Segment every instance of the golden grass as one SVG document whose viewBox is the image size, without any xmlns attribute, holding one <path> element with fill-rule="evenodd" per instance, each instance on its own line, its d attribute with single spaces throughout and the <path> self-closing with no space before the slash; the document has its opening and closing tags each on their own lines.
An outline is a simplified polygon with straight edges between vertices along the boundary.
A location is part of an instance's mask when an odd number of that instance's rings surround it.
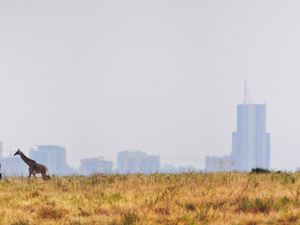
<svg viewBox="0 0 300 225">
<path fill-rule="evenodd" d="M 88 177 L 71 177 L 55 178 L 45 181 L 38 179 L 13 178 L 5 179 L 0 182 L 0 224 L 23 225 L 33 224 L 40 225 L 46 224 L 57 225 L 67 224 L 76 225 L 88 224 L 127 225 L 138 224 L 150 225 L 154 224 L 175 225 L 220 224 L 241 225 L 276 224 L 280 225 L 287 224 L 300 224 L 300 174 L 283 173 L 279 174 L 267 174 L 225 173 L 211 174 L 190 173 L 174 175 L 130 175 L 126 176 L 118 175 L 100 175 Z"/>
</svg>

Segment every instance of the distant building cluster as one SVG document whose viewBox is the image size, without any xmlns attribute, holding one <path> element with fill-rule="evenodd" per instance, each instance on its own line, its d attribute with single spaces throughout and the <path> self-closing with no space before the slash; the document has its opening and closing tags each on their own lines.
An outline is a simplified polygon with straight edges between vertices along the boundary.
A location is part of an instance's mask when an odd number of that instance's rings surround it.
<svg viewBox="0 0 300 225">
<path fill-rule="evenodd" d="M 222 157 L 213 156 L 209 157 L 206 157 L 206 159 L 205 163 L 206 167 L 205 170 L 208 172 L 224 172 L 233 171 L 234 169 L 234 162 L 231 156 L 224 156 Z"/>
<path fill-rule="evenodd" d="M 147 155 L 146 153 L 139 151 L 123 151 L 118 153 L 117 160 L 117 172 L 123 174 L 141 173 L 145 174 L 158 173 L 160 170 L 160 158 L 159 156 L 151 155 Z"/>
<path fill-rule="evenodd" d="M 169 164 L 167 164 L 159 171 L 162 173 L 170 174 L 179 173 L 185 173 L 196 172 L 201 171 L 192 166 L 181 166 L 177 167 L 173 165 Z"/>
<path fill-rule="evenodd" d="M 89 158 L 83 159 L 81 161 L 81 165 L 79 171 L 80 174 L 85 175 L 89 175 L 101 173 L 104 174 L 108 174 L 112 173 L 113 166 L 113 162 L 105 160 L 104 159 L 103 157 L 97 157 L 93 158 Z"/>
<path fill-rule="evenodd" d="M 30 149 L 28 157 L 40 163 L 46 165 L 48 169 L 49 174 L 54 175 L 69 175 L 74 172 L 72 168 L 67 165 L 66 160 L 66 151 L 64 147 L 52 145 L 40 145 L 35 149 Z M 20 157 L 15 157 L 10 155 L 10 156 L 3 158 L 2 154 L 3 150 L 3 145 L 4 144 L 0 143 L 0 151 L 1 155 L 0 158 L 2 166 L 2 171 L 4 175 L 9 176 L 28 176 L 28 167 L 23 161 Z"/>
<path fill-rule="evenodd" d="M 50 175 L 57 175 L 61 176 L 74 175 L 83 175 L 87 176 L 95 174 L 110 174 L 114 173 L 125 174 L 134 174 L 139 173 L 143 174 L 164 173 L 194 172 L 198 170 L 191 166 L 185 167 L 178 167 L 168 164 L 161 168 L 160 157 L 159 155 L 148 155 L 144 152 L 140 151 L 122 151 L 117 154 L 117 164 L 115 169 L 112 161 L 107 160 L 100 156 L 98 157 L 88 158 L 82 159 L 79 168 L 75 169 L 69 166 L 66 161 L 66 151 L 65 147 L 54 145 L 39 145 L 34 148 L 30 149 L 28 156 L 30 158 L 41 164 L 46 166 Z M 28 176 L 28 167 L 20 157 L 10 156 L 3 158 L 2 154 L 3 150 L 3 145 L 0 141 L 0 160 L 2 167 L 2 174 L 5 176 Z"/>
<path fill-rule="evenodd" d="M 105 160 L 101 157 L 82 159 L 79 169 L 75 169 L 69 166 L 66 161 L 66 151 L 65 147 L 53 145 L 38 145 L 36 148 L 30 149 L 28 157 L 36 161 L 37 162 L 46 166 L 50 175 L 57 175 L 64 176 L 76 174 L 83 175 L 90 175 L 98 173 L 112 173 L 113 162 Z M 9 156 L 4 158 L 2 154 L 3 150 L 3 145 L 0 141 L 0 159 L 2 167 L 2 173 L 6 176 L 28 176 L 28 166 L 24 163 L 20 157 Z"/>
</svg>

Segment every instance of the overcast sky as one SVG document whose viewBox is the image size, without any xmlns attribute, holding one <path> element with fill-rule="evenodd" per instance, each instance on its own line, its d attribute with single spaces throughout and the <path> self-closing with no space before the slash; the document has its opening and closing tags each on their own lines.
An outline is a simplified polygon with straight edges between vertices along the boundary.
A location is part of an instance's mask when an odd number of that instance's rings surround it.
<svg viewBox="0 0 300 225">
<path fill-rule="evenodd" d="M 81 158 L 101 155 L 110 160 L 115 160 L 118 151 L 125 149 L 139 149 L 150 154 L 160 154 L 163 162 L 171 162 L 183 165 L 192 164 L 200 168 L 204 167 L 205 155 L 223 155 L 231 153 L 231 132 L 236 130 L 236 105 L 243 100 L 243 79 L 247 78 L 251 98 L 254 102 L 267 104 L 267 126 L 271 136 L 271 167 L 279 169 L 295 169 L 300 163 L 300 1 L 265 1 L 217 0 L 198 1 L 186 0 L 136 1 L 44 0 L 28 1 L 0 0 L 0 139 L 13 151 L 17 146 L 27 150 L 28 146 L 39 144 L 54 144 L 66 146 L 68 163 L 77 167 Z"/>
</svg>

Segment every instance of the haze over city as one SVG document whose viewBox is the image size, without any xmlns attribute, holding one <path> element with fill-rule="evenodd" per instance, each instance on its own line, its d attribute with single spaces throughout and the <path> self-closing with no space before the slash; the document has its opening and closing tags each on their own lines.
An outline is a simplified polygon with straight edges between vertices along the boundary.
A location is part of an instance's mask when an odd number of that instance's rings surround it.
<svg viewBox="0 0 300 225">
<path fill-rule="evenodd" d="M 101 155 L 113 161 L 120 150 L 141 150 L 149 154 L 161 155 L 161 162 L 169 162 L 180 165 L 192 165 L 203 169 L 206 155 L 225 155 L 231 152 L 231 134 L 236 128 L 236 106 L 243 101 L 243 81 L 247 77 L 251 100 L 256 103 L 267 103 L 267 131 L 271 133 L 271 168 L 282 169 L 294 169 L 300 166 L 300 117 L 299 59 L 300 49 L 299 12 L 300 3 L 296 1 L 249 1 L 153 1 L 149 2 L 95 1 L 0 1 L 0 138 L 13 153 L 19 146 L 26 151 L 35 144 L 53 144 L 66 146 L 68 165 L 78 166 L 81 158 Z"/>
</svg>

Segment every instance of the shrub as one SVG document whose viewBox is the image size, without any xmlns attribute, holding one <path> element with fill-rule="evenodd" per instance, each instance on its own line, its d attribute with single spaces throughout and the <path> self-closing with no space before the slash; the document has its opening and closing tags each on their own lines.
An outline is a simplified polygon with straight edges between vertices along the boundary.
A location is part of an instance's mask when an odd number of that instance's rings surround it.
<svg viewBox="0 0 300 225">
<path fill-rule="evenodd" d="M 186 203 L 186 205 L 185 206 L 188 211 L 195 211 L 196 210 L 196 206 L 192 203 Z"/>
<path fill-rule="evenodd" d="M 275 208 L 278 210 L 282 210 L 286 208 L 291 201 L 288 197 L 284 196 L 286 197 L 282 197 L 277 203 L 276 201 Z"/>
<path fill-rule="evenodd" d="M 261 168 L 253 168 L 251 171 L 251 173 L 255 173 L 257 174 L 264 173 L 270 173 L 270 170 Z"/>
<path fill-rule="evenodd" d="M 262 200 L 257 198 L 257 200 L 256 198 L 252 207 L 252 209 L 254 212 L 267 213 L 270 211 L 272 204 L 270 201 L 266 200 Z"/>
<path fill-rule="evenodd" d="M 127 212 L 129 213 L 126 213 L 123 215 L 121 224 L 124 225 L 132 225 L 136 224 L 137 220 L 138 222 L 138 217 L 135 213 L 131 212 Z"/>
<path fill-rule="evenodd" d="M 238 209 L 239 211 L 257 213 L 269 213 L 269 212 L 272 208 L 272 201 L 268 200 L 264 200 L 257 198 L 253 200 L 249 200 L 248 198 L 244 198 L 239 201 Z"/>
</svg>

